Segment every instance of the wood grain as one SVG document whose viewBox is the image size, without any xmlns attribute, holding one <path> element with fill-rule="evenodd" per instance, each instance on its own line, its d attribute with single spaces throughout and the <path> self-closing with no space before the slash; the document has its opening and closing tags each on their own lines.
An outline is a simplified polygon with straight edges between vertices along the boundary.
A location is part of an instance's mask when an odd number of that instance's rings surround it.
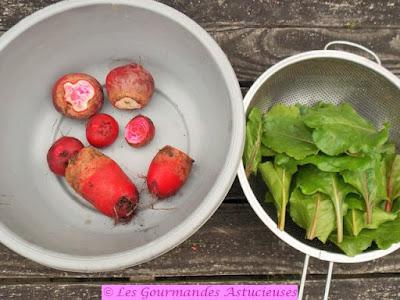
<svg viewBox="0 0 400 300">
<path fill-rule="evenodd" d="M 258 218 L 247 203 L 239 204 L 226 203 L 221 206 L 210 220 L 195 234 L 185 242 L 170 252 L 150 262 L 138 266 L 115 272 L 86 274 L 80 273 L 63 272 L 51 269 L 30 261 L 1 246 L 0 249 L 0 278 L 53 278 L 57 277 L 70 278 L 81 278 L 85 277 L 100 278 L 113 277 L 118 278 L 149 279 L 166 278 L 184 276 L 210 276 L 223 275 L 227 276 L 266 275 L 291 275 L 300 276 L 303 263 L 304 255 L 283 242 L 273 235 Z M 395 273 L 400 272 L 400 251 L 381 259 L 361 264 L 336 264 L 334 270 L 335 274 Z M 328 264 L 311 258 L 309 274 L 325 274 Z"/>
<path fill-rule="evenodd" d="M 96 299 L 100 297 L 100 281 L 113 279 L 119 282 L 148 280 L 157 282 L 176 281 L 183 282 L 191 278 L 195 283 L 209 278 L 207 282 L 219 282 L 236 278 L 232 283 L 246 282 L 261 283 L 252 279 L 258 278 L 265 282 L 279 282 L 286 283 L 300 278 L 304 255 L 279 240 L 259 220 L 248 204 L 236 179 L 224 203 L 212 218 L 192 237 L 170 252 L 146 264 L 114 272 L 88 274 L 57 271 L 40 265 L 24 258 L 0 245 L 0 299 Z M 213 36 L 228 56 L 242 85 L 247 87 L 265 70 L 283 58 L 309 50 L 320 49 L 331 40 L 350 40 L 367 46 L 379 55 L 385 67 L 400 77 L 400 0 L 378 1 L 370 0 L 338 1 L 299 0 L 289 1 L 263 0 L 256 1 L 226 0 L 208 1 L 162 0 L 167 4 L 183 12 L 195 20 Z M 379 260 L 353 265 L 335 265 L 331 299 L 399 299 L 400 263 L 400 250 Z M 7 30 L 24 17 L 57 0 L 0 0 L 0 30 Z M 307 282 L 305 299 L 321 299 L 324 286 L 323 276 L 328 264 L 311 258 L 309 270 L 312 280 Z M 77 280 L 95 280 L 99 282 L 78 284 Z"/>
<path fill-rule="evenodd" d="M 44 300 L 51 299 L 99 299 L 101 295 L 101 284 L 111 284 L 97 281 L 96 283 L 72 283 L 68 284 L 60 283 L 13 284 L 4 285 L 0 286 L 0 299 L 40 299 Z M 398 287 L 400 281 L 400 277 L 388 277 L 384 278 L 346 279 L 333 279 L 330 294 L 330 299 L 341 300 L 346 300 L 350 299 L 359 300 L 371 299 L 390 300 L 399 299 L 400 295 Z M 315 300 L 323 298 L 323 294 L 325 282 L 321 279 L 308 280 L 304 292 L 304 299 L 311 299 Z M 242 283 L 249 284 L 298 284 L 298 281 L 286 280 L 279 280 L 269 281 L 271 280 L 253 281 L 244 279 L 239 281 L 216 281 L 214 280 L 205 282 L 197 279 L 196 283 L 211 284 L 215 283 L 218 284 L 238 284 Z M 118 284 L 118 282 L 110 282 L 113 284 Z"/>
<path fill-rule="evenodd" d="M 329 41 L 336 40 L 346 40 L 362 44 L 374 51 L 381 59 L 384 66 L 397 75 L 400 75 L 400 29 L 360 29 L 356 30 L 344 29 L 300 28 L 238 28 L 228 25 L 224 28 L 211 26 L 205 28 L 213 36 L 225 52 L 233 66 L 240 81 L 253 81 L 268 68 L 286 57 L 306 51 L 313 50 L 321 50 Z M 346 48 L 357 54 L 365 55 L 358 51 L 354 51 L 354 49 Z"/>
<path fill-rule="evenodd" d="M 203 26 L 210 24 L 231 25 L 246 27 L 250 26 L 265 27 L 285 27 L 289 26 L 300 27 L 344 27 L 348 28 L 369 27 L 377 28 L 382 27 L 400 27 L 399 15 L 400 5 L 399 1 L 395 0 L 376 1 L 370 0 L 340 1 L 341 0 L 329 1 L 307 0 L 284 1 L 266 0 L 255 1 L 227 0 L 188 1 L 184 0 L 162 0 L 162 2 L 188 15 Z M 55 0 L 0 0 L 0 30 L 6 30 L 23 18 L 39 9 L 59 1 Z"/>
<path fill-rule="evenodd" d="M 368 47 L 374 51 L 381 58 L 383 65 L 395 74 L 400 76 L 400 29 L 361 29 L 353 30 L 349 29 L 321 28 L 245 28 L 232 25 L 220 26 L 213 24 L 209 24 L 205 28 L 216 40 L 227 55 L 234 68 L 237 76 L 243 85 L 248 85 L 267 69 L 273 65 L 286 57 L 306 51 L 313 50 L 321 50 L 329 41 L 336 40 L 346 40 L 356 42 Z M 361 52 L 349 48 L 347 49 L 353 52 L 361 55 L 365 55 Z"/>
</svg>

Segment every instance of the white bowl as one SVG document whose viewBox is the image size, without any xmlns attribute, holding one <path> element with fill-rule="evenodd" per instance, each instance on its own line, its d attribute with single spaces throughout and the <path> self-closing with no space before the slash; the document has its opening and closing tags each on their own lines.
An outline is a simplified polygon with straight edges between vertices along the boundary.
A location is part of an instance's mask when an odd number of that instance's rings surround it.
<svg viewBox="0 0 400 300">
<path fill-rule="evenodd" d="M 242 153 L 244 134 L 244 117 L 241 92 L 234 72 L 225 55 L 212 38 L 197 24 L 177 11 L 157 2 L 133 0 L 96 0 L 92 1 L 64 1 L 41 10 L 23 20 L 0 38 L 0 128 L 2 140 L 0 160 L 1 171 L 0 176 L 0 241 L 18 253 L 42 264 L 59 269 L 85 272 L 114 270 L 145 262 L 168 251 L 192 235 L 216 210 L 226 195 L 234 179 Z M 104 152 L 118 162 L 141 190 L 141 208 L 130 224 L 114 226 L 112 220 L 96 212 L 91 205 L 76 195 L 64 182 L 49 171 L 46 161 L 46 154 L 53 141 L 62 135 L 72 135 L 85 142 L 84 122 L 65 118 L 55 111 L 51 99 L 51 88 L 57 78 L 68 72 L 87 72 L 104 84 L 106 74 L 114 67 L 130 62 L 139 62 L 153 74 L 155 81 L 156 91 L 150 104 L 141 111 L 118 111 L 106 101 L 102 111 L 113 115 L 119 122 L 121 130 L 119 140 Z M 188 153 L 196 161 L 189 179 L 176 196 L 155 204 L 155 210 L 148 207 L 153 200 L 147 193 L 143 177 L 153 156 L 167 143 Z M 156 125 L 156 136 L 152 143 L 142 149 L 132 149 L 123 139 L 122 129 L 130 118 L 139 113 L 149 116 Z"/>
</svg>

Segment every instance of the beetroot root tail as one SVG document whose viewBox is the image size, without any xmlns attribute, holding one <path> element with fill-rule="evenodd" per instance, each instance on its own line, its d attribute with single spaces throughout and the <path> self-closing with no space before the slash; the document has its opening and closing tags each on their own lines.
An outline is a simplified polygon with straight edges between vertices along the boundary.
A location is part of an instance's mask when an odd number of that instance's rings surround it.
<svg viewBox="0 0 400 300">
<path fill-rule="evenodd" d="M 135 204 L 129 199 L 125 197 L 121 197 L 118 201 L 114 207 L 114 216 L 115 224 L 122 223 L 122 224 L 130 222 L 130 221 L 133 217 L 136 208 L 136 204 Z"/>
</svg>

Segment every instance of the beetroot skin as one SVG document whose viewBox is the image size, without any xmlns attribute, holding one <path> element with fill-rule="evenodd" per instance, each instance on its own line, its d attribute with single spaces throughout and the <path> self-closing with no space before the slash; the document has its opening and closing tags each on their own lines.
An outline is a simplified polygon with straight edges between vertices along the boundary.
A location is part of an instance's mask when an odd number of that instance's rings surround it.
<svg viewBox="0 0 400 300">
<path fill-rule="evenodd" d="M 123 171 L 116 162 L 92 147 L 87 147 L 80 150 L 78 154 L 71 159 L 66 169 L 66 179 L 72 188 L 95 207 L 99 211 L 105 215 L 114 219 L 116 223 L 127 223 L 132 219 L 139 200 L 138 192 L 135 185 Z"/>
<path fill-rule="evenodd" d="M 109 72 L 106 78 L 106 87 L 108 98 L 112 105 L 120 109 L 125 109 L 129 110 L 142 108 L 148 104 L 154 92 L 154 80 L 151 74 L 139 64 L 127 64 L 129 65 L 120 66 L 115 68 Z"/>
<path fill-rule="evenodd" d="M 101 113 L 95 115 L 90 118 L 86 125 L 86 136 L 88 141 L 91 145 L 99 148 L 106 147 L 110 145 L 115 141 L 118 136 L 119 130 L 119 126 L 116 120 L 110 115 Z"/>
<path fill-rule="evenodd" d="M 73 137 L 65 136 L 59 139 L 55 142 L 53 144 L 49 150 L 47 154 L 47 160 L 50 170 L 54 173 L 60 176 L 65 176 L 65 170 L 68 164 L 69 160 L 81 150 L 84 146 L 79 140 Z"/>
<path fill-rule="evenodd" d="M 150 118 L 143 115 L 138 115 L 131 119 L 128 123 L 125 128 L 125 140 L 133 147 L 138 148 L 143 146 L 149 143 L 153 138 L 155 134 L 155 128 L 153 123 Z"/>
<path fill-rule="evenodd" d="M 176 194 L 186 181 L 190 173 L 192 165 L 194 161 L 185 153 L 171 146 L 164 146 L 153 159 L 149 167 L 147 177 L 147 185 L 150 193 L 157 197 L 159 199 L 167 198 Z"/>
<path fill-rule="evenodd" d="M 63 76 L 57 80 L 53 87 L 52 96 L 54 105 L 57 110 L 58 111 L 68 117 L 78 119 L 86 119 L 93 115 L 101 109 L 103 102 L 103 92 L 100 83 L 93 77 L 87 74 L 81 73 L 72 73 Z"/>
</svg>

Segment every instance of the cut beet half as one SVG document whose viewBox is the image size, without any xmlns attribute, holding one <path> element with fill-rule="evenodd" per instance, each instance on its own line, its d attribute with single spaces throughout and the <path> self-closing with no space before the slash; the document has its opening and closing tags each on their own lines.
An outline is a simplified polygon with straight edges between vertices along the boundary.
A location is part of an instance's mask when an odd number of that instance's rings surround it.
<svg viewBox="0 0 400 300">
<path fill-rule="evenodd" d="M 155 128 L 153 123 L 150 118 L 143 115 L 138 115 L 132 119 L 128 123 L 125 128 L 125 141 L 133 147 L 138 148 L 144 146 L 150 142 L 153 138 L 155 134 Z"/>
</svg>

